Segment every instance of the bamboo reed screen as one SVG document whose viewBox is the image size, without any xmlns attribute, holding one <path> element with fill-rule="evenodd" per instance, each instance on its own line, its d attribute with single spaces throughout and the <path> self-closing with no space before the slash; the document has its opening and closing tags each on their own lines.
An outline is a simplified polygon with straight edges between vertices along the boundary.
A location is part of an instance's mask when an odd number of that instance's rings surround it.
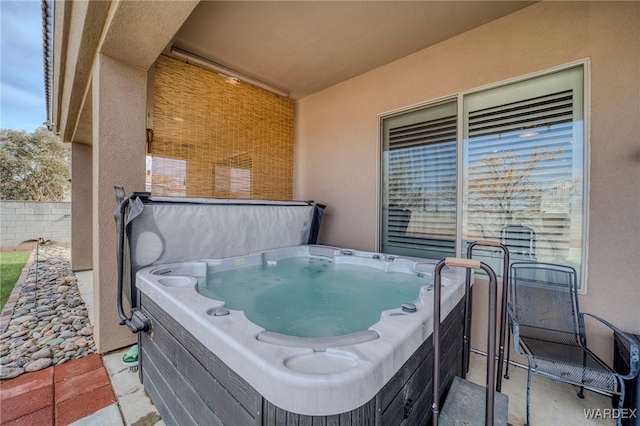
<svg viewBox="0 0 640 426">
<path fill-rule="evenodd" d="M 153 195 L 178 195 L 228 198 L 291 199 L 293 190 L 293 102 L 265 90 L 246 83 L 230 84 L 226 78 L 214 72 L 162 55 L 157 61 L 155 71 L 154 97 L 153 140 L 149 145 L 148 180 Z"/>
</svg>

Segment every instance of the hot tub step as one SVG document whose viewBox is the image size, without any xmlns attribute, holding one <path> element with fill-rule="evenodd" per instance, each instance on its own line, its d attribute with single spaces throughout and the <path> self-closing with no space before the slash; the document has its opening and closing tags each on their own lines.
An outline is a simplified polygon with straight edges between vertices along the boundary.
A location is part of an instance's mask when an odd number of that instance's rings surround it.
<svg viewBox="0 0 640 426">
<path fill-rule="evenodd" d="M 467 426 L 478 425 L 484 426 L 485 422 L 485 410 L 486 388 L 462 379 L 456 376 L 453 381 L 439 418 L 440 425 L 463 425 Z M 508 410 L 508 396 L 501 393 L 495 392 L 494 426 L 507 426 Z"/>
</svg>

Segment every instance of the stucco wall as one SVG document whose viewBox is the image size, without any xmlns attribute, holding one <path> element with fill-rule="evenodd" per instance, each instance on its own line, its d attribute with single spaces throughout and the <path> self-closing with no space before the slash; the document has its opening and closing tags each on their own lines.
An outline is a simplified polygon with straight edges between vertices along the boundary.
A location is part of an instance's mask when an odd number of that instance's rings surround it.
<svg viewBox="0 0 640 426">
<path fill-rule="evenodd" d="M 71 202 L 5 201 L 0 201 L 0 246 L 3 250 L 12 249 L 24 241 L 41 237 L 60 245 L 69 246 L 71 238 L 70 225 Z M 33 243 L 27 243 L 25 248 L 33 248 Z"/>
<path fill-rule="evenodd" d="M 588 239 L 588 292 L 581 297 L 582 309 L 605 317 L 624 330 L 640 333 L 640 317 L 637 313 L 640 300 L 640 159 L 640 2 L 542 2 L 384 66 L 301 100 L 297 103 L 294 182 L 294 198 L 313 199 L 328 205 L 320 237 L 321 243 L 371 250 L 376 249 L 379 130 L 379 114 L 563 65 L 590 57 L 590 197 Z M 610 359 L 612 340 L 608 331 L 597 329 L 590 343 L 596 345 L 601 355 Z M 483 347 L 485 339 L 483 328 L 485 314 L 477 310 L 474 320 L 474 346 Z M 475 309 L 486 305 L 482 291 L 476 291 Z"/>
<path fill-rule="evenodd" d="M 76 201 L 72 203 L 71 214 L 72 230 L 70 259 L 72 271 L 90 270 L 93 266 L 92 201 L 92 146 L 78 143 L 71 144 L 72 151 L 72 200 Z"/>
</svg>

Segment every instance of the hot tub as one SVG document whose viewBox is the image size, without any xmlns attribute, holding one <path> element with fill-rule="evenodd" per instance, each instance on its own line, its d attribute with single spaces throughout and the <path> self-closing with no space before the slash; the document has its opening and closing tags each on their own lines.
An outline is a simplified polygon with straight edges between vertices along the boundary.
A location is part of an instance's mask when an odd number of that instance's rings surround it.
<svg viewBox="0 0 640 426">
<path fill-rule="evenodd" d="M 323 246 L 301 245 L 222 259 L 208 259 L 147 267 L 137 272 L 136 281 L 140 309 L 151 321 L 151 331 L 139 334 L 141 380 L 167 424 L 308 424 L 423 424 L 430 418 L 432 353 L 432 273 L 437 260 L 417 259 Z M 358 284 L 359 290 L 327 318 L 317 318 L 309 323 L 326 324 L 332 330 L 324 332 L 322 327 L 288 327 L 298 321 L 289 310 L 286 301 L 267 314 L 260 313 L 261 301 L 287 298 L 294 290 L 278 290 L 281 283 L 270 273 L 291 259 L 297 259 L 310 268 L 307 275 L 316 275 L 332 268 L 332 274 L 356 269 L 358 275 L 381 277 L 380 282 L 401 280 L 390 287 L 407 286 L 408 292 L 396 297 L 383 297 L 382 305 L 366 289 L 366 281 Z M 444 353 L 441 377 L 445 387 L 461 370 L 464 280 L 466 271 L 454 268 L 443 272 L 442 304 Z M 346 328 L 334 327 L 332 318 L 352 309 L 364 318 L 372 316 L 356 304 L 383 306 L 387 307 L 353 328 L 347 323 Z M 326 299 L 321 293 L 325 285 L 310 283 L 312 293 L 292 296 L 292 304 L 305 298 Z M 279 322 L 271 323 L 264 318 L 275 317 L 274 312 L 284 314 Z M 302 315 L 314 316 L 313 307 L 302 307 Z M 233 296 L 234 287 L 242 286 L 240 294 L 247 298 Z M 235 284 L 229 279 L 230 275 L 245 277 Z"/>
</svg>

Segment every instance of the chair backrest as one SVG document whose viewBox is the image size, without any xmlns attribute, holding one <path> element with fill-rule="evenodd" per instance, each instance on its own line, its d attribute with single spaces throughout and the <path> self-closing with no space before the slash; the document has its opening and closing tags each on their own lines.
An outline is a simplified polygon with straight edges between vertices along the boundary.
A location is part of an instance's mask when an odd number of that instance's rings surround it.
<svg viewBox="0 0 640 426">
<path fill-rule="evenodd" d="M 540 340 L 571 345 L 586 345 L 584 332 L 579 315 L 579 308 L 576 289 L 577 289 L 576 271 L 572 267 L 554 264 L 530 262 L 516 262 L 511 265 L 510 281 L 511 305 L 520 326 L 520 337 Z"/>
<path fill-rule="evenodd" d="M 535 259 L 536 253 L 536 232 L 531 228 L 526 226 L 516 225 L 509 225 L 502 228 L 500 237 L 502 243 L 509 248 L 510 254 L 527 256 L 532 259 Z"/>
</svg>

